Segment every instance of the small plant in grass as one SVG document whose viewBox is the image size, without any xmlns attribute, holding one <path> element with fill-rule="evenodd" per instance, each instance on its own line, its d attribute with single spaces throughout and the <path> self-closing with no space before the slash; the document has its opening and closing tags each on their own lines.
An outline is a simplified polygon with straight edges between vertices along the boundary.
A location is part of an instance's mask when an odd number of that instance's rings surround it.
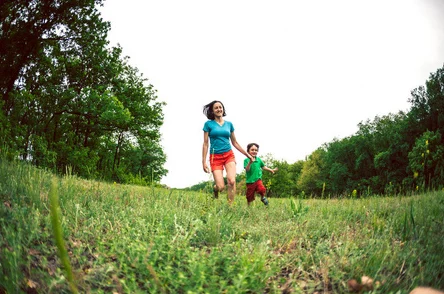
<svg viewBox="0 0 444 294">
<path fill-rule="evenodd" d="M 355 188 L 352 192 L 351 197 L 352 195 L 352 198 L 356 199 L 357 197 L 357 191 Z"/>
<path fill-rule="evenodd" d="M 417 236 L 416 230 L 416 226 L 415 223 L 413 205 L 413 201 L 410 201 L 410 209 L 405 211 L 404 216 L 403 226 L 402 235 L 402 240 L 407 240 L 411 235 L 415 240 Z"/>
<path fill-rule="evenodd" d="M 290 200 L 290 207 L 292 214 L 292 216 L 296 218 L 300 217 L 304 215 L 308 212 L 308 207 L 303 205 L 302 201 L 300 198 L 296 203 L 296 199 L 292 198 Z"/>
</svg>

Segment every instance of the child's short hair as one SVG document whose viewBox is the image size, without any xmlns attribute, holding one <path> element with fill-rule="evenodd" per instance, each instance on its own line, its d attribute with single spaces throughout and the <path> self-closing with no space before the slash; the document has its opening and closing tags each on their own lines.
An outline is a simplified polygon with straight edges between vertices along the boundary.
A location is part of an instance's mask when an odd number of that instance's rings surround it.
<svg viewBox="0 0 444 294">
<path fill-rule="evenodd" d="M 256 146 L 257 148 L 258 149 L 259 149 L 259 145 L 256 143 L 249 143 L 247 146 L 247 153 L 249 151 L 252 146 Z"/>
</svg>

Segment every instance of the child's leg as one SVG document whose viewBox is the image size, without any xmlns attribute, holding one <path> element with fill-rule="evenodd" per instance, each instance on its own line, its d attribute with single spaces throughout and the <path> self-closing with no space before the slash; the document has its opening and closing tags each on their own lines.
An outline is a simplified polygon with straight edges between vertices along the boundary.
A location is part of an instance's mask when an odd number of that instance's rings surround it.
<svg viewBox="0 0 444 294">
<path fill-rule="evenodd" d="M 263 184 L 262 180 L 258 180 L 256 183 L 257 185 L 256 189 L 257 193 L 261 195 L 261 201 L 266 205 L 268 205 L 268 200 L 265 196 L 266 192 L 266 189 L 264 185 Z"/>
<path fill-rule="evenodd" d="M 257 183 L 253 183 L 249 184 L 246 184 L 246 194 L 247 204 L 250 205 L 252 201 L 254 201 L 255 196 L 256 184 Z"/>
<path fill-rule="evenodd" d="M 262 180 L 258 180 L 256 183 L 256 191 L 260 196 L 261 194 L 261 198 L 265 197 L 266 191 L 266 189 L 264 185 L 263 184 Z"/>
</svg>

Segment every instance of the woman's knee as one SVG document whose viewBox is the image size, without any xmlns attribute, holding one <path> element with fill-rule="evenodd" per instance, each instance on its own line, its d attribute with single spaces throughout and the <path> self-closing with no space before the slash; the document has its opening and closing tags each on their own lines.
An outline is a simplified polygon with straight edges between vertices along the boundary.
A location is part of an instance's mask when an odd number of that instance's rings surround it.
<svg viewBox="0 0 444 294">
<path fill-rule="evenodd" d="M 227 181 L 227 185 L 231 187 L 234 186 L 235 186 L 236 183 L 235 178 L 228 178 Z"/>
<path fill-rule="evenodd" d="M 224 183 L 219 183 L 215 185 L 217 190 L 220 191 L 222 191 L 225 187 Z"/>
</svg>

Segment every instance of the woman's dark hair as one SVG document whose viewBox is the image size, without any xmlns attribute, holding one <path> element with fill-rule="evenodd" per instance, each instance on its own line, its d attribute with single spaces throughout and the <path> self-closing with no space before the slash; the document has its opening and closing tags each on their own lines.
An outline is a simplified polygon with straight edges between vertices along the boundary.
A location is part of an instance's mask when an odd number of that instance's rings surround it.
<svg viewBox="0 0 444 294">
<path fill-rule="evenodd" d="M 258 147 L 256 148 L 259 149 L 259 145 L 256 143 L 251 143 L 247 145 L 247 152 L 249 152 L 250 148 L 254 146 Z"/>
<path fill-rule="evenodd" d="M 210 103 L 204 106 L 203 108 L 203 112 L 208 119 L 213 120 L 215 119 L 215 114 L 214 116 L 213 108 L 214 104 L 218 102 L 219 103 L 222 105 L 223 109 L 223 116 L 226 116 L 225 108 L 222 102 L 217 100 L 215 100 Z"/>
</svg>

